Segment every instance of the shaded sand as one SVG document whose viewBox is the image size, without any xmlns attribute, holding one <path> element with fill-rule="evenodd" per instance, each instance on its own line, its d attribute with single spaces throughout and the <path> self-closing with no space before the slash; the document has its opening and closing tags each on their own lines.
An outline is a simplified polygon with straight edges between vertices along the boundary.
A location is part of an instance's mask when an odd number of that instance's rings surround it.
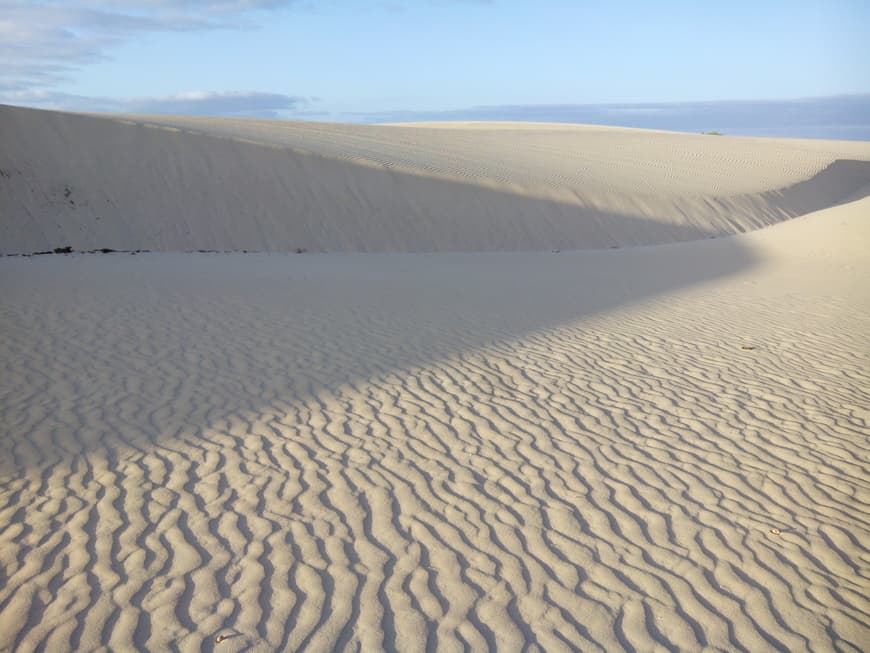
<svg viewBox="0 0 870 653">
<path fill-rule="evenodd" d="M 721 137 L 604 127 L 470 123 L 457 126 L 379 126 L 162 116 L 99 117 L 0 106 L 0 253 L 24 253 L 70 246 L 77 251 L 95 249 L 307 251 L 447 251 L 588 249 L 684 241 L 743 232 L 843 202 L 870 180 L 870 143 Z"/>
<path fill-rule="evenodd" d="M 0 448 L 0 650 L 377 651 L 531 650 L 536 651 L 861 651 L 868 643 L 868 366 L 870 199 L 863 199 L 743 236 L 655 247 L 566 253 L 60 256 L 0 260 Z"/>
</svg>

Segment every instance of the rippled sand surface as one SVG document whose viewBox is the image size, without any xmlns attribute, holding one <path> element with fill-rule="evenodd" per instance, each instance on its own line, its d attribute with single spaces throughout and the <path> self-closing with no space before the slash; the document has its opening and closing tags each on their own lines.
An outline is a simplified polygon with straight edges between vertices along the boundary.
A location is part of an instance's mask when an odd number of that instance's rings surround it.
<svg viewBox="0 0 870 653">
<path fill-rule="evenodd" d="M 746 236 L 698 243 L 602 252 L 397 255 L 95 255 L 0 260 L 2 468 L 0 478 L 0 647 L 4 650 L 462 650 L 789 650 L 861 650 L 867 639 L 867 433 L 868 203 L 866 199 Z"/>
</svg>

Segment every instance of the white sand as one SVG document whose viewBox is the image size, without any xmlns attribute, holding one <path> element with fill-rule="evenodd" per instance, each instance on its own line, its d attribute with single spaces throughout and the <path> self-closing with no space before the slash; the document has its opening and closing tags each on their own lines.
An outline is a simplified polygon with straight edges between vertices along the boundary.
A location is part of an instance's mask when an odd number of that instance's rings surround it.
<svg viewBox="0 0 870 653">
<path fill-rule="evenodd" d="M 838 165 L 821 180 L 810 161 L 846 144 L 739 140 L 748 147 L 772 148 L 769 181 L 800 172 L 818 186 L 850 191 L 853 201 L 752 233 L 698 242 L 602 251 L 393 254 L 116 254 L 0 258 L 0 650 L 310 651 L 347 650 L 576 650 L 861 651 L 868 640 L 868 388 L 870 384 L 870 199 L 854 164 Z M 151 137 L 194 166 L 188 135 L 133 127 L 141 154 Z M 761 203 L 776 200 L 710 165 L 698 185 L 718 176 Z M 330 207 L 355 179 L 349 172 L 318 191 Z M 532 248 L 518 228 L 505 234 L 513 249 Z M 387 241 L 391 216 L 366 232 Z M 436 224 L 427 226 L 433 242 L 454 243 Z M 626 244 L 632 237 L 628 226 L 606 226 Z M 711 233 L 724 229 L 713 211 L 704 215 Z M 744 147 L 706 136 L 710 148 Z M 674 172 L 674 184 L 691 184 L 692 175 Z M 29 243 L 25 227 L 5 226 Z M 666 168 L 650 184 L 668 185 Z M 614 167 L 618 185 L 631 176 Z M 230 241 L 245 230 L 221 232 Z"/>
<path fill-rule="evenodd" d="M 870 180 L 870 143 L 736 138 L 624 129 L 554 125 L 467 125 L 459 129 L 352 125 L 156 116 L 113 119 L 0 106 L 0 239 L 0 253 L 23 253 L 70 246 L 79 251 L 100 248 L 178 251 L 197 249 L 275 251 L 449 251 L 581 249 L 674 242 L 738 233 L 830 206 L 850 196 Z"/>
</svg>

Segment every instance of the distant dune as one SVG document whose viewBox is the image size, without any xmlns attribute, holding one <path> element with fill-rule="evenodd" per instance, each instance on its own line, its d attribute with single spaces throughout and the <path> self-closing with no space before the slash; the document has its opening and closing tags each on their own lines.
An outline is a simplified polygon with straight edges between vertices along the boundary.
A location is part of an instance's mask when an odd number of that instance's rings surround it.
<svg viewBox="0 0 870 653">
<path fill-rule="evenodd" d="M 439 111 L 411 111 L 360 113 L 353 117 L 368 123 L 382 123 L 434 121 L 524 121 L 616 126 L 686 132 L 698 134 L 715 129 L 731 135 L 869 141 L 870 137 L 870 94 L 861 94 L 776 100 L 763 100 L 684 102 L 657 102 L 618 104 L 498 105 Z"/>
<path fill-rule="evenodd" d="M 484 123 L 382 126 L 158 116 L 92 116 L 1 106 L 0 111 L 0 253 L 24 253 L 69 246 L 76 250 L 98 249 L 306 251 L 449 251 L 587 249 L 683 241 L 743 232 L 835 204 L 855 194 L 870 178 L 870 143 L 731 138 L 615 128 L 550 124 Z"/>
</svg>

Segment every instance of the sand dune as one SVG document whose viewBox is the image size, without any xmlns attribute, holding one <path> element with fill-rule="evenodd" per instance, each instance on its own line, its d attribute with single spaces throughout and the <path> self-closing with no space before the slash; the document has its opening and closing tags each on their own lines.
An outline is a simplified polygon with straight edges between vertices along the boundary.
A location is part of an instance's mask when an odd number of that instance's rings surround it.
<svg viewBox="0 0 870 653">
<path fill-rule="evenodd" d="M 3 424 L 0 478 L 0 650 L 325 651 L 329 650 L 750 651 L 861 651 L 868 640 L 867 338 L 870 206 L 866 198 L 748 235 L 695 243 L 598 252 L 380 255 L 79 255 L 0 260 L 0 415 Z"/>
<path fill-rule="evenodd" d="M 6 254 L 52 248 L 331 250 L 324 254 L 126 254 L 0 257 L 0 651 L 515 651 L 863 651 L 870 640 L 870 500 L 868 423 L 870 279 L 870 144 L 725 138 L 579 126 L 488 124 L 372 127 L 168 117 L 94 117 L 0 107 L 0 247 Z"/>
<path fill-rule="evenodd" d="M 588 249 L 694 240 L 746 231 L 842 202 L 870 180 L 870 144 L 719 137 L 615 128 L 545 125 L 379 126 L 155 116 L 97 117 L 0 106 L 0 253 L 25 253 L 69 246 L 79 251 L 100 248 L 178 251 L 197 249 L 272 251 L 449 251 Z"/>
</svg>

